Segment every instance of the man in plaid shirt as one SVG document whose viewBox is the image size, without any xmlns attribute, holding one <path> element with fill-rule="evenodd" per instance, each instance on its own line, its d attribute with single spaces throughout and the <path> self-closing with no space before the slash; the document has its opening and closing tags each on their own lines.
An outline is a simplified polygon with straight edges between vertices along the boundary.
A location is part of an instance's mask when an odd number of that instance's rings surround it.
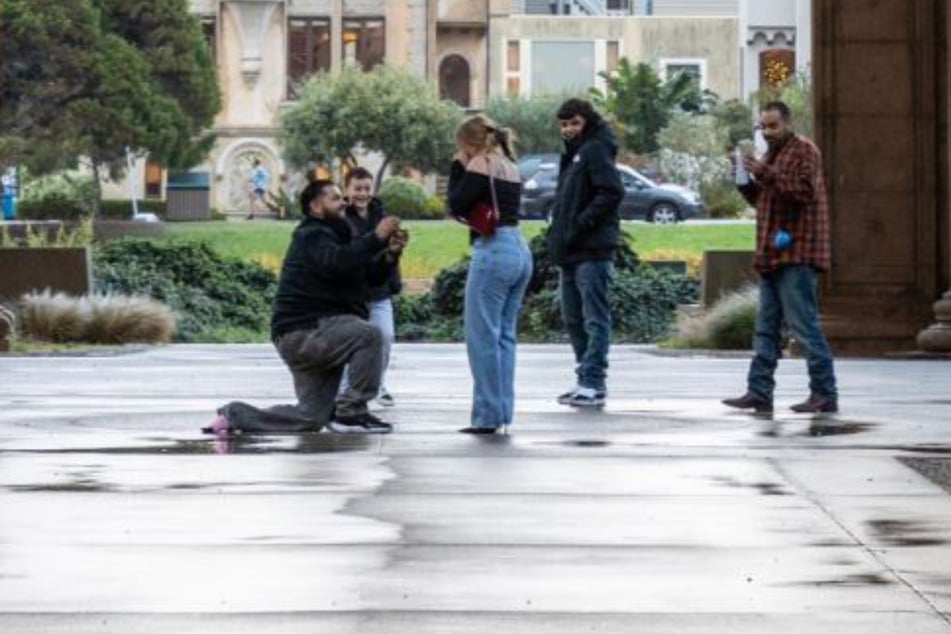
<svg viewBox="0 0 951 634">
<path fill-rule="evenodd" d="M 819 321 L 817 290 L 817 273 L 828 271 L 830 264 L 829 213 L 820 152 L 810 140 L 795 134 L 790 110 L 784 102 L 771 102 L 764 107 L 760 115 L 760 129 L 770 149 L 762 161 L 750 156 L 744 157 L 744 165 L 751 176 L 749 184 L 738 187 L 745 198 L 757 211 L 755 266 L 760 275 L 759 306 L 753 344 L 754 354 L 748 376 L 748 391 L 744 396 L 723 401 L 727 406 L 767 413 L 773 410 L 774 374 L 781 353 L 781 327 L 784 320 L 796 340 L 805 349 L 810 379 L 810 397 L 791 408 L 797 413 L 830 413 L 838 411 L 837 392 L 832 355 Z"/>
</svg>

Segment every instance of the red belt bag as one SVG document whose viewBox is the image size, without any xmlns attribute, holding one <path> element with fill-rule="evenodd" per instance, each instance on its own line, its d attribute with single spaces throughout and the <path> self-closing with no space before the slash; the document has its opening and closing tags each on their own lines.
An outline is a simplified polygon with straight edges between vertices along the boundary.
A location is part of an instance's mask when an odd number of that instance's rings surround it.
<svg viewBox="0 0 951 634">
<path fill-rule="evenodd" d="M 467 226 L 481 237 L 491 237 L 495 234 L 499 226 L 500 216 L 492 169 L 491 161 L 486 157 L 488 168 L 489 187 L 492 203 L 480 202 L 475 205 L 466 218 L 456 218 Z"/>
</svg>

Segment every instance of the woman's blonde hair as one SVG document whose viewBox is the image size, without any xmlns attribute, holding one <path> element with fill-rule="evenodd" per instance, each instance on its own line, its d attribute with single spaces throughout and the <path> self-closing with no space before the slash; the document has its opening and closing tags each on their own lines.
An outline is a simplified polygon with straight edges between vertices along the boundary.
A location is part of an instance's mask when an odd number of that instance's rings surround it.
<svg viewBox="0 0 951 634">
<path fill-rule="evenodd" d="M 509 160 L 515 161 L 513 149 L 515 140 L 514 135 L 511 131 L 498 125 L 484 114 L 477 114 L 466 119 L 457 129 L 456 138 L 467 145 L 478 148 L 482 151 L 493 151 L 499 148 Z"/>
</svg>

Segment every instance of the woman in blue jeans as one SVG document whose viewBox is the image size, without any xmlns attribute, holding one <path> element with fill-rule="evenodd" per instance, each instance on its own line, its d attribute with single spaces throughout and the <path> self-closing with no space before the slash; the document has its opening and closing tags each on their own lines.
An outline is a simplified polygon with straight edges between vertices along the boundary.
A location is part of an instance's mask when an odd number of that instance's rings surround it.
<svg viewBox="0 0 951 634">
<path fill-rule="evenodd" d="M 517 330 L 517 323 L 521 305 L 532 271 L 532 258 L 527 244 L 518 227 L 518 211 L 521 194 L 521 182 L 511 149 L 511 135 L 482 114 L 466 119 L 456 133 L 457 153 L 451 169 L 448 200 L 452 214 L 463 221 L 470 221 L 479 205 L 489 205 L 498 212 L 498 227 L 487 236 L 472 232 L 472 255 L 467 279 L 465 302 L 465 329 L 468 355 L 474 386 L 470 426 L 459 431 L 474 434 L 492 434 L 506 429 L 513 421 Z"/>
</svg>

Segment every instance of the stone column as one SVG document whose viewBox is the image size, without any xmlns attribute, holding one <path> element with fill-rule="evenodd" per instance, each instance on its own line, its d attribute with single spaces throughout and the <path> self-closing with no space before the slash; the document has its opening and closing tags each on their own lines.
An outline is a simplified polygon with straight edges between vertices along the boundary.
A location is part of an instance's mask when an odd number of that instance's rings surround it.
<svg viewBox="0 0 951 634">
<path fill-rule="evenodd" d="M 919 334 L 917 338 L 918 345 L 921 350 L 934 353 L 951 353 L 951 291 L 945 293 L 942 299 L 935 303 L 934 309 L 937 322 Z"/>
<path fill-rule="evenodd" d="M 942 192 L 947 190 L 947 173 L 937 160 L 947 116 L 938 107 L 944 99 L 940 88 L 946 0 L 879 0 L 815 0 L 813 7 L 816 138 L 824 156 L 832 219 L 833 268 L 823 283 L 823 324 L 834 348 L 838 354 L 871 354 L 915 350 L 916 335 L 930 320 L 931 305 L 947 286 L 940 260 L 941 220 L 948 210 Z"/>
<path fill-rule="evenodd" d="M 940 257 L 944 264 L 943 271 L 942 286 L 946 288 L 951 284 L 951 188 L 948 183 L 951 179 L 951 144 L 948 137 L 948 128 L 951 117 L 951 96 L 949 92 L 948 73 L 951 68 L 951 49 L 948 45 L 948 28 L 951 23 L 951 3 L 945 2 L 941 10 L 944 20 L 942 35 L 940 41 L 942 50 L 939 60 L 943 62 L 939 67 L 937 75 L 942 85 L 938 86 L 944 99 L 939 105 L 942 117 L 939 153 L 939 171 L 943 178 L 939 194 L 942 207 L 939 216 L 939 235 L 943 233 L 943 240 L 939 247 Z M 951 354 L 951 288 L 934 305 L 935 323 L 918 334 L 917 341 L 919 348 L 925 352 Z"/>
</svg>

